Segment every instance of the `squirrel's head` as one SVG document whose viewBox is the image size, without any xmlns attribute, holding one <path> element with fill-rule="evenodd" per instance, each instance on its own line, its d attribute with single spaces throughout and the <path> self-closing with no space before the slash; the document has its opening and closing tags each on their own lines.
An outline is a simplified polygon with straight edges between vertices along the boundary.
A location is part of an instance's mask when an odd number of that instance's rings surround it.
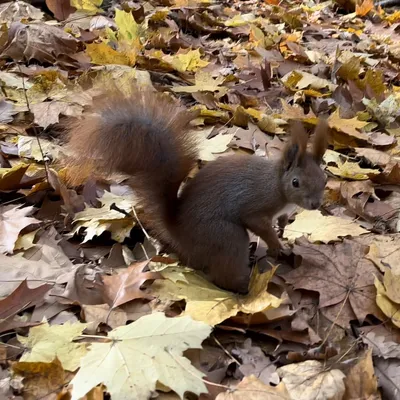
<svg viewBox="0 0 400 400">
<path fill-rule="evenodd" d="M 327 137 L 329 129 L 327 122 L 324 120 L 320 120 L 315 130 L 313 145 L 311 151 L 307 151 L 308 135 L 301 122 L 295 121 L 291 122 L 291 138 L 284 151 L 282 159 L 282 188 L 289 203 L 293 203 L 305 209 L 312 210 L 318 209 L 321 205 L 326 181 L 325 175 L 320 166 L 322 159 L 327 147 Z"/>
</svg>

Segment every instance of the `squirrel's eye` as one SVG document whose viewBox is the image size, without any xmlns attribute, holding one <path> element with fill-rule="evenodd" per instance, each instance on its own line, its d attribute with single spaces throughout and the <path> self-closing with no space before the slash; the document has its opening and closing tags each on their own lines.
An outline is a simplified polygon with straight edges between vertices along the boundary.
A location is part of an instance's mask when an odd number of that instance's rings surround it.
<svg viewBox="0 0 400 400">
<path fill-rule="evenodd" d="M 299 182 L 297 178 L 294 178 L 292 181 L 292 183 L 293 187 L 298 188 L 299 186 Z"/>
</svg>

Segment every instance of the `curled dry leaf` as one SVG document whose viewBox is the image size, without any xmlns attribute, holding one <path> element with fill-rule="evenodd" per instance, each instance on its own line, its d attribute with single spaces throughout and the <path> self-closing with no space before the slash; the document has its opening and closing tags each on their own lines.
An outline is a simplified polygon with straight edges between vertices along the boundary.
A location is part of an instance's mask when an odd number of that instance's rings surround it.
<svg viewBox="0 0 400 400">
<path fill-rule="evenodd" d="M 0 213 L 1 217 L 0 222 L 0 253 L 13 253 L 14 247 L 20 232 L 29 225 L 40 223 L 40 221 L 32 217 L 27 217 L 34 212 L 34 207 L 32 206 L 20 208 L 22 207 L 20 206 L 9 205 L 7 206 L 0 207 Z"/>
</svg>

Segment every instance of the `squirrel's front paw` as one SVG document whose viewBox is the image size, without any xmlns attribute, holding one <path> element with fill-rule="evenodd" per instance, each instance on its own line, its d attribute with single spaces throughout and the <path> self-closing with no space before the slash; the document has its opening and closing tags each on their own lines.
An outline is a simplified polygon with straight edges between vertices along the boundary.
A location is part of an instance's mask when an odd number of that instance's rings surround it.
<svg viewBox="0 0 400 400">
<path fill-rule="evenodd" d="M 272 247 L 267 249 L 267 256 L 268 256 L 274 259 L 278 259 L 281 254 L 282 251 L 282 247 Z"/>
</svg>

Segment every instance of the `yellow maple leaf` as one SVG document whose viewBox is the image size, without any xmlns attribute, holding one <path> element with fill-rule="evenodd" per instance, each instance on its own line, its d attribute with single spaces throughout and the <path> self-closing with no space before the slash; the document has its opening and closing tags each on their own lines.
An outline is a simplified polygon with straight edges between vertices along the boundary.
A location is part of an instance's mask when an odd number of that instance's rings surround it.
<svg viewBox="0 0 400 400">
<path fill-rule="evenodd" d="M 81 10 L 90 13 L 96 13 L 100 11 L 100 6 L 102 5 L 103 1 L 104 0 L 70 0 L 70 2 L 71 6 L 76 8 L 77 10 Z"/>
<path fill-rule="evenodd" d="M 73 340 L 77 337 L 81 335 L 87 324 L 79 323 L 72 323 L 68 322 L 62 325 L 55 325 L 51 326 L 46 322 L 38 326 L 32 327 L 29 332 L 29 337 L 24 337 L 18 336 L 18 340 L 29 350 L 21 357 L 20 361 L 31 362 L 44 362 L 51 363 L 57 357 L 64 369 L 73 372 L 79 367 L 80 359 L 85 355 L 87 351 L 85 343 L 74 343 Z"/>
<path fill-rule="evenodd" d="M 104 43 L 94 43 L 86 45 L 86 53 L 90 58 L 92 63 L 100 65 L 111 64 L 129 65 L 133 65 L 129 57 L 115 50 L 103 42 Z"/>
<path fill-rule="evenodd" d="M 200 49 L 190 50 L 186 52 L 182 52 L 175 55 L 163 55 L 162 60 L 167 62 L 173 66 L 177 71 L 182 72 L 190 71 L 191 72 L 195 72 L 201 68 L 208 66 L 209 62 L 201 59 Z"/>
<path fill-rule="evenodd" d="M 370 175 L 376 175 L 380 173 L 380 171 L 375 169 L 365 168 L 361 168 L 358 163 L 354 162 L 346 161 L 342 163 L 339 159 L 337 167 L 332 166 L 328 166 L 327 169 L 332 173 L 337 176 L 354 180 L 365 180 L 369 179 Z"/>
<path fill-rule="evenodd" d="M 391 319 L 392 323 L 396 326 L 400 328 L 400 305 L 392 301 L 389 297 L 384 285 L 375 277 L 375 281 L 374 283 L 377 291 L 376 300 L 377 305 L 386 316 Z"/>
<path fill-rule="evenodd" d="M 367 141 L 368 137 L 366 134 L 358 131 L 368 125 L 368 122 L 358 120 L 358 118 L 356 117 L 349 119 L 345 119 L 341 118 L 339 114 L 339 110 L 336 110 L 328 119 L 328 123 L 331 128 L 335 129 L 340 132 L 346 133 L 348 135 L 355 137 L 355 138 Z"/>
<path fill-rule="evenodd" d="M 190 269 L 184 269 L 177 267 L 168 267 L 163 270 L 159 271 L 165 279 L 163 280 L 156 280 L 151 287 L 152 294 L 164 300 L 171 300 L 178 301 L 184 299 L 186 302 L 185 315 L 191 316 L 194 320 L 203 321 L 210 325 L 216 325 L 233 316 L 240 312 L 248 314 L 252 314 L 273 308 L 278 308 L 282 300 L 265 291 L 276 269 L 275 268 L 260 275 L 255 267 L 251 280 L 249 294 L 246 296 L 239 296 L 233 293 L 220 289 Z"/>
<path fill-rule="evenodd" d="M 304 235 L 310 242 L 322 242 L 327 243 L 331 241 L 338 241 L 341 237 L 350 236 L 358 236 L 369 232 L 362 228 L 356 223 L 350 220 L 334 216 L 323 216 L 321 212 L 317 210 L 304 210 L 296 216 L 295 221 L 286 227 L 283 236 L 285 238 L 292 242 L 297 238 L 299 238 Z"/>
</svg>

